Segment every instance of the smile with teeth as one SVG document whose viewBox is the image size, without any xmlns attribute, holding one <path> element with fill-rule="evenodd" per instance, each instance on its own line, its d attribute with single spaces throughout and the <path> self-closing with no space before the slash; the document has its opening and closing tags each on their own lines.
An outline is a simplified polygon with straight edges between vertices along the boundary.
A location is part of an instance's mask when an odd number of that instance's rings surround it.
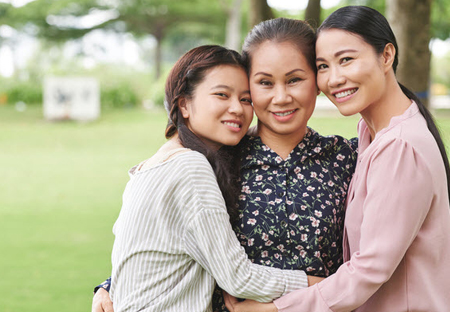
<svg viewBox="0 0 450 312">
<path fill-rule="evenodd" d="M 241 128 L 241 127 L 238 123 L 228 122 L 223 122 L 224 124 L 235 128 Z"/>
<path fill-rule="evenodd" d="M 294 108 L 294 110 L 283 112 L 273 112 L 273 114 L 277 115 L 275 116 L 279 116 L 281 117 L 286 116 L 292 114 L 295 110 Z"/>
<path fill-rule="evenodd" d="M 349 90 L 348 90 L 334 94 L 337 99 L 342 98 L 350 95 L 356 92 L 357 90 L 357 88 Z"/>
</svg>

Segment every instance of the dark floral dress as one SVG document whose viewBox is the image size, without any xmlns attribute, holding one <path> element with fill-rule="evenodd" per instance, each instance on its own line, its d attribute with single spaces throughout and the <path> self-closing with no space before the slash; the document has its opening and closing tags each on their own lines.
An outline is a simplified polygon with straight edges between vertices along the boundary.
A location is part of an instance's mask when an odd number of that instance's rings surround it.
<svg viewBox="0 0 450 312">
<path fill-rule="evenodd" d="M 284 160 L 262 142 L 259 137 L 248 137 L 245 144 L 241 166 L 241 192 L 239 200 L 240 218 L 234 229 L 238 238 L 248 254 L 251 261 L 258 264 L 285 269 L 294 269 L 303 270 L 309 275 L 325 277 L 335 272 L 342 263 L 342 238 L 347 190 L 356 165 L 357 151 L 357 139 L 347 140 L 339 136 L 322 136 L 310 128 L 303 140 L 294 148 L 288 157 Z M 213 297 L 213 311 L 228 311 L 223 304 L 221 290 L 217 288 Z"/>
</svg>

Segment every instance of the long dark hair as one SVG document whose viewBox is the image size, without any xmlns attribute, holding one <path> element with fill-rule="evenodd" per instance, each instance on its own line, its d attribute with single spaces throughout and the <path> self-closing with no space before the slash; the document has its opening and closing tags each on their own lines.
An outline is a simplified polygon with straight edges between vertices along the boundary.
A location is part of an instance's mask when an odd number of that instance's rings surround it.
<svg viewBox="0 0 450 312">
<path fill-rule="evenodd" d="M 393 69 L 395 74 L 398 63 L 398 54 L 399 48 L 394 34 L 386 18 L 379 12 L 371 8 L 364 6 L 348 6 L 339 9 L 332 13 L 322 24 L 317 31 L 317 36 L 322 31 L 329 29 L 339 29 L 359 35 L 365 42 L 369 44 L 375 49 L 376 53 L 381 54 L 384 50 L 386 45 L 390 43 L 395 47 L 396 53 L 393 64 Z M 450 168 L 446 150 L 438 129 L 435 123 L 432 115 L 416 95 L 406 87 L 399 83 L 402 91 L 408 98 L 415 101 L 421 113 L 425 119 L 429 130 L 432 134 L 436 141 L 443 159 L 446 171 L 448 192 L 450 198 Z"/>
<path fill-rule="evenodd" d="M 277 43 L 281 43 L 288 42 L 296 46 L 306 59 L 309 65 L 314 72 L 316 72 L 315 51 L 315 34 L 314 30 L 307 22 L 300 20 L 284 18 L 277 18 L 264 21 L 254 26 L 247 36 L 243 45 L 242 54 L 249 71 L 251 67 L 251 60 L 253 51 L 261 44 L 267 41 L 271 41 Z"/>
<path fill-rule="evenodd" d="M 165 90 L 165 102 L 164 104 L 168 114 L 168 122 L 165 133 L 167 139 L 171 138 L 177 133 L 183 146 L 202 153 L 207 159 L 211 165 L 215 174 L 221 191 L 226 203 L 228 213 L 232 222 L 236 221 L 238 216 L 237 207 L 239 188 L 238 184 L 239 172 L 239 158 L 234 147 L 224 146 L 216 152 L 210 148 L 186 126 L 179 105 L 180 98 L 190 99 L 193 97 L 196 87 L 202 82 L 206 75 L 208 70 L 221 65 L 227 65 L 236 66 L 246 70 L 246 68 L 239 53 L 217 45 L 206 45 L 200 46 L 189 51 L 180 58 L 172 68 L 166 81 Z"/>
</svg>

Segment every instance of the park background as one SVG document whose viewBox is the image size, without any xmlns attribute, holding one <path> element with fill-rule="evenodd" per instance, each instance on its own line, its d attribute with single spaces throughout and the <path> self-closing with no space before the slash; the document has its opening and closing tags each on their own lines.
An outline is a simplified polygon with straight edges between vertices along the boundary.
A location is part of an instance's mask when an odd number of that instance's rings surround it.
<svg viewBox="0 0 450 312">
<path fill-rule="evenodd" d="M 246 33 L 259 21 L 280 16 L 305 19 L 316 25 L 337 8 L 348 4 L 367 5 L 382 11 L 393 24 L 400 46 L 399 80 L 412 87 L 429 105 L 438 122 L 447 147 L 450 143 L 450 103 L 449 99 L 450 75 L 450 51 L 448 38 L 450 31 L 450 0 L 382 0 L 350 1 L 328 0 L 124 0 L 0 0 L 0 288 L 0 312 L 63 311 L 90 311 L 93 287 L 111 274 L 110 254 L 114 238 L 111 229 L 120 209 L 122 192 L 128 179 L 127 169 L 152 155 L 164 141 L 166 115 L 163 109 L 164 81 L 170 68 L 179 56 L 191 48 L 201 44 L 221 44 L 239 50 Z M 43 81 L 47 76 L 68 77 L 95 77 L 100 84 L 101 114 L 97 120 L 89 122 L 68 120 L 48 121 L 43 117 Z M 320 96 L 316 110 L 309 125 L 323 134 L 339 134 L 349 138 L 355 136 L 358 117 L 343 118 L 325 98 Z"/>
</svg>

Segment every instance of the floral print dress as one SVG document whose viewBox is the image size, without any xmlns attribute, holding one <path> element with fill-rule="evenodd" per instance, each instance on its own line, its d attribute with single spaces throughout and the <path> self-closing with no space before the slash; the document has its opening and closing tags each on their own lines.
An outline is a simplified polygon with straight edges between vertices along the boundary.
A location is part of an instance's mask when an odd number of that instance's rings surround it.
<svg viewBox="0 0 450 312">
<path fill-rule="evenodd" d="M 342 263 L 342 240 L 345 209 L 345 201 L 349 184 L 355 169 L 357 154 L 357 139 L 347 140 L 339 136 L 322 136 L 308 127 L 308 131 L 303 139 L 284 160 L 266 145 L 257 137 L 248 137 L 243 146 L 243 158 L 241 162 L 241 193 L 239 199 L 239 220 L 234 227 L 237 236 L 253 263 L 285 269 L 294 269 L 303 270 L 309 275 L 325 277 L 335 272 Z M 228 311 L 224 306 L 221 291 L 217 288 L 213 298 L 213 311 Z"/>
</svg>

